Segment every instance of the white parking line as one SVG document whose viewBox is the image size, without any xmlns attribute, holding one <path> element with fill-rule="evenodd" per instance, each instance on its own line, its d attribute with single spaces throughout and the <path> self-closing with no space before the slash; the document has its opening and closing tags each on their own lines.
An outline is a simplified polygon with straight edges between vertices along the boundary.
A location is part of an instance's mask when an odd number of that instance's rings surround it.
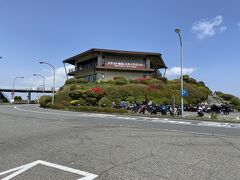
<svg viewBox="0 0 240 180">
<path fill-rule="evenodd" d="M 69 172 L 75 174 L 79 174 L 77 175 L 85 176 L 76 180 L 92 180 L 99 176 L 97 175 L 83 171 L 76 169 L 71 168 L 64 166 L 52 163 L 40 160 L 38 160 L 21 166 L 5 171 L 0 173 L 0 177 L 1 176 L 8 174 L 12 172 L 15 172 L 11 174 L 4 178 L 1 179 L 4 180 L 9 180 L 24 172 L 33 167 L 39 164 L 54 168 Z"/>
</svg>

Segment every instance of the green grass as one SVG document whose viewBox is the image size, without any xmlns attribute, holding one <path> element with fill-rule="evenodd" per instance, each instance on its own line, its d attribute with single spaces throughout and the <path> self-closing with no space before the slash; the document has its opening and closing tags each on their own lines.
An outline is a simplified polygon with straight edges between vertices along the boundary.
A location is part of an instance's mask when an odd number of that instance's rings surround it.
<svg viewBox="0 0 240 180">
<path fill-rule="evenodd" d="M 56 93 L 55 98 L 55 102 L 58 107 L 62 106 L 67 107 L 71 105 L 70 102 L 81 99 L 81 101 L 86 101 L 88 105 L 92 106 L 96 106 L 103 103 L 99 103 L 102 98 L 106 98 L 108 101 L 118 103 L 122 100 L 135 100 L 140 102 L 147 98 L 158 104 L 171 104 L 174 96 L 176 105 L 180 105 L 180 83 L 179 79 L 171 80 L 164 79 L 164 81 L 157 79 L 152 78 L 148 79 L 144 78 L 140 78 L 135 80 L 127 80 L 122 77 L 119 77 L 112 80 L 96 82 L 97 83 L 87 83 L 83 80 L 68 80 L 66 84 Z M 184 104 L 187 105 L 189 104 L 196 105 L 206 100 L 208 96 L 211 92 L 209 88 L 205 86 L 204 82 L 199 82 L 192 78 L 185 76 L 184 85 L 184 89 L 188 89 L 188 97 L 184 97 Z M 96 87 L 103 88 L 103 94 L 96 94 L 92 93 L 92 88 L 96 89 Z M 221 94 L 222 96 L 227 98 L 233 100 L 236 105 L 238 105 L 238 99 L 232 96 L 226 95 L 225 96 Z M 119 80 L 121 81 L 119 84 Z"/>
</svg>

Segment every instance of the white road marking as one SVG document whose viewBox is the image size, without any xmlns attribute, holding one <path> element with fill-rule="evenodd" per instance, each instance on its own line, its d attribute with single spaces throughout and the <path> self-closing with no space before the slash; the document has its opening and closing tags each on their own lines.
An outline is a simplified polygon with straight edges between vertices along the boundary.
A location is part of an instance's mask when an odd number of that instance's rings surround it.
<svg viewBox="0 0 240 180">
<path fill-rule="evenodd" d="M 11 173 L 13 174 L 11 174 L 1 180 L 9 180 L 24 172 L 33 167 L 39 164 L 58 169 L 72 173 L 80 175 L 85 177 L 83 177 L 76 180 L 92 180 L 99 176 L 97 175 L 83 171 L 76 169 L 71 168 L 64 166 L 52 163 L 40 160 L 38 160 L 21 166 L 5 171 L 0 173 L 0 176 L 5 175 Z M 15 172 L 13 173 L 11 172 Z"/>
<path fill-rule="evenodd" d="M 116 115 L 100 114 L 95 114 L 97 113 L 91 114 L 84 113 L 78 114 L 74 114 L 64 113 L 52 112 L 36 111 L 32 110 L 20 109 L 19 107 L 15 106 L 14 108 L 20 111 L 30 112 L 35 113 L 45 114 L 60 115 L 69 116 L 73 116 L 82 117 L 80 116 L 87 117 L 98 117 L 102 118 L 109 117 L 117 117 Z"/>
<path fill-rule="evenodd" d="M 211 122 L 200 122 L 199 125 L 211 126 L 218 127 L 232 127 L 236 125 L 229 123 L 225 123 Z"/>
<path fill-rule="evenodd" d="M 16 176 L 25 171 L 26 171 L 32 167 L 36 165 L 36 161 L 25 165 L 14 168 L 0 173 L 0 176 L 11 173 L 11 172 L 15 172 L 14 173 L 2 179 L 3 180 L 8 180 Z"/>
<path fill-rule="evenodd" d="M 193 123 L 190 121 L 180 121 L 170 120 L 166 118 L 162 119 L 162 118 L 141 117 L 127 117 L 115 115 L 104 114 L 100 114 L 92 113 L 94 114 L 86 113 L 76 114 L 75 112 L 70 114 L 71 113 L 61 113 L 50 111 L 38 111 L 22 109 L 16 106 L 14 108 L 20 111 L 30 112 L 35 113 L 45 114 L 60 115 L 69 116 L 82 117 L 86 117 L 105 118 L 114 118 L 118 119 L 134 121 L 145 122 L 155 122 L 171 124 L 180 124 L 194 126 L 209 126 L 223 128 L 235 128 L 239 129 L 240 128 L 240 124 L 232 124 L 228 123 L 228 125 L 222 125 L 222 123 L 214 122 L 204 122 L 204 121 L 197 123 Z"/>
<path fill-rule="evenodd" d="M 189 134 L 200 135 L 213 136 L 228 137 L 226 138 L 232 137 L 230 138 L 235 138 L 239 139 L 239 138 L 238 136 L 234 136 L 224 135 L 218 134 L 204 133 L 199 132 L 187 131 L 176 130 L 168 129 L 162 129 L 160 130 L 170 132 L 183 133 Z M 153 130 L 157 130 L 157 131 L 160 129 L 155 128 L 151 128 Z"/>
<path fill-rule="evenodd" d="M 117 119 L 121 119 L 132 120 L 136 120 L 136 118 L 128 117 L 116 117 Z"/>
</svg>

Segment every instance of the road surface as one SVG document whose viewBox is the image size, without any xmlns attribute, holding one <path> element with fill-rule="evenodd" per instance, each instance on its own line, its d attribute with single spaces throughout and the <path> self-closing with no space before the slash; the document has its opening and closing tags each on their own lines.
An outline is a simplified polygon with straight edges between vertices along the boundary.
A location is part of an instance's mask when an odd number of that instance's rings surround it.
<svg viewBox="0 0 240 180">
<path fill-rule="evenodd" d="M 0 179 L 22 179 L 26 180 L 31 179 L 75 179 L 132 180 L 151 180 L 168 179 L 175 180 L 197 179 L 220 179 L 225 180 L 227 179 L 240 180 L 240 125 L 236 124 L 193 121 L 141 117 L 133 117 L 101 114 L 81 113 L 64 111 L 40 109 L 35 105 L 20 105 L 16 106 L 8 105 L 0 105 Z"/>
</svg>

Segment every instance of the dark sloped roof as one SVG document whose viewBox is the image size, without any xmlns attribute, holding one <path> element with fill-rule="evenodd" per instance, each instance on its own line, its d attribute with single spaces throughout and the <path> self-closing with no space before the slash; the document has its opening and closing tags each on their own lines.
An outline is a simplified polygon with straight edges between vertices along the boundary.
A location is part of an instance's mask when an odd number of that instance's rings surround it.
<svg viewBox="0 0 240 180">
<path fill-rule="evenodd" d="M 150 52 L 144 52 L 132 51 L 118 50 L 102 49 L 94 48 L 89 50 L 88 50 L 72 57 L 68 58 L 63 61 L 63 63 L 67 63 L 72 64 L 74 65 L 76 60 L 82 56 L 88 54 L 96 52 L 111 54 L 127 55 L 140 56 L 150 56 L 154 57 L 154 62 L 150 61 L 154 64 L 158 65 L 163 68 L 167 68 L 162 58 L 160 53 Z"/>
</svg>

